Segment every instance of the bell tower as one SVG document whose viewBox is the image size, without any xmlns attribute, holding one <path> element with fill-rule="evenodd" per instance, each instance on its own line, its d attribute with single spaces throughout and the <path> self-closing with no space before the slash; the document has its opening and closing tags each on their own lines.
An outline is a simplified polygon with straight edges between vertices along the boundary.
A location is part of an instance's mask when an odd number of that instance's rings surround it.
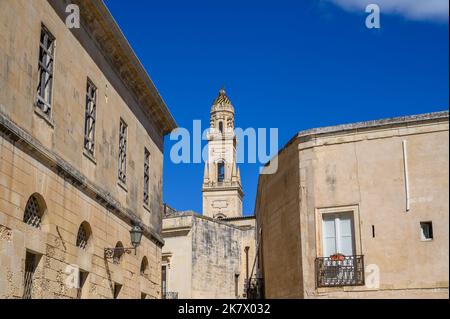
<svg viewBox="0 0 450 319">
<path fill-rule="evenodd" d="M 243 194 L 239 169 L 236 163 L 236 150 L 237 142 L 234 130 L 234 109 L 224 89 L 221 89 L 218 96 L 214 101 L 210 113 L 210 130 L 207 136 L 208 144 L 208 160 L 205 164 L 204 178 L 202 190 L 203 194 L 203 215 L 214 218 L 242 217 L 242 202 Z"/>
</svg>

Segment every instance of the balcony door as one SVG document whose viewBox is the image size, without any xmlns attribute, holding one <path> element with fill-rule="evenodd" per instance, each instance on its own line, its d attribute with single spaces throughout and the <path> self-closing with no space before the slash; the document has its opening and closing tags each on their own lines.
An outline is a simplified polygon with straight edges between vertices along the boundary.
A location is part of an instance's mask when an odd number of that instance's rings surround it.
<svg viewBox="0 0 450 319">
<path fill-rule="evenodd" d="M 322 230 L 323 256 L 328 257 L 339 253 L 347 256 L 351 256 L 355 255 L 355 241 L 353 212 L 346 212 L 344 213 L 328 213 L 322 215 Z"/>
</svg>

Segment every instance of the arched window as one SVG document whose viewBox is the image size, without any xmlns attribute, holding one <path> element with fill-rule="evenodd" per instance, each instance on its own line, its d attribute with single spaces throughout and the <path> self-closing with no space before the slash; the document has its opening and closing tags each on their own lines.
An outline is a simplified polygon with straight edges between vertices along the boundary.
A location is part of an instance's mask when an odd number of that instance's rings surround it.
<svg viewBox="0 0 450 319">
<path fill-rule="evenodd" d="M 116 264 L 120 264 L 122 257 L 124 253 L 124 248 L 123 244 L 119 241 L 116 245 L 115 248 L 116 248 L 114 252 L 113 259 L 113 263 Z"/>
<path fill-rule="evenodd" d="M 217 165 L 217 180 L 219 183 L 224 181 L 225 177 L 225 167 L 224 162 L 219 162 Z"/>
<path fill-rule="evenodd" d="M 33 194 L 28 200 L 24 213 L 23 222 L 33 227 L 37 228 L 41 228 L 42 220 L 44 212 L 46 209 L 45 203 L 42 197 L 37 194 Z"/>
<path fill-rule="evenodd" d="M 219 121 L 219 130 L 222 135 L 223 133 L 223 122 L 221 121 Z"/>
<path fill-rule="evenodd" d="M 147 277 L 149 274 L 149 266 L 147 257 L 144 256 L 141 262 L 140 270 L 140 274 L 145 277 Z"/>
<path fill-rule="evenodd" d="M 79 227 L 76 242 L 76 246 L 82 249 L 86 249 L 87 248 L 89 239 L 91 234 L 91 230 L 89 225 L 87 222 L 83 222 Z"/>
</svg>

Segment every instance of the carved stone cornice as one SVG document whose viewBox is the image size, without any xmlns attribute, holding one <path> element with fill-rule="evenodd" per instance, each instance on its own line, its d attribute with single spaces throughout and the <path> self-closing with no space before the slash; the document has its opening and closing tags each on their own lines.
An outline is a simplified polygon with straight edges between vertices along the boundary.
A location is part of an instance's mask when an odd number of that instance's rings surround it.
<svg viewBox="0 0 450 319">
<path fill-rule="evenodd" d="M 167 134 L 177 127 L 176 122 L 167 107 L 151 79 L 109 11 L 102 0 L 66 0 L 64 1 L 79 5 L 80 11 L 81 25 L 86 30 L 96 43 L 104 56 L 114 69 L 124 84 L 134 95 L 137 101 L 148 118 L 159 128 L 163 135 Z"/>
</svg>

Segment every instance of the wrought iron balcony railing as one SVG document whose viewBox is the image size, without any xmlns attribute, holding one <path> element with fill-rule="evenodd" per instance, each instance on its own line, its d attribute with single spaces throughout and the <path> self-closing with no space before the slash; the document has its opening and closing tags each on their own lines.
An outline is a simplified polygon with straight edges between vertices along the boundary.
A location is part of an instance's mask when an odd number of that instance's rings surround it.
<svg viewBox="0 0 450 319">
<path fill-rule="evenodd" d="M 246 294 L 246 298 L 249 299 L 264 299 L 264 280 L 261 278 L 252 278 L 250 279 L 249 279 L 245 286 Z"/>
<path fill-rule="evenodd" d="M 365 285 L 364 272 L 364 256 L 362 255 L 351 256 L 335 255 L 336 256 L 316 258 L 315 264 L 316 272 L 316 285 L 318 288 L 327 287 L 356 286 Z"/>
<path fill-rule="evenodd" d="M 178 292 L 164 292 L 162 296 L 162 299 L 178 299 Z"/>
</svg>

